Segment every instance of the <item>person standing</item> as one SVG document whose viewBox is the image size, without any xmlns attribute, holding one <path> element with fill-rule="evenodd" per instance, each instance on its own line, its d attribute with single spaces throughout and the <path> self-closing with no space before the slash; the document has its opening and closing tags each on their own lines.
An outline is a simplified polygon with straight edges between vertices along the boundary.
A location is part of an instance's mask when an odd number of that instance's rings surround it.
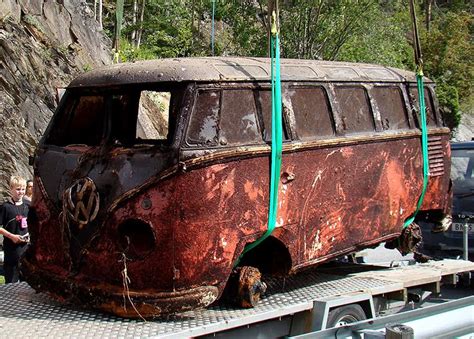
<svg viewBox="0 0 474 339">
<path fill-rule="evenodd" d="M 23 198 L 24 201 L 31 203 L 33 192 L 33 179 L 32 181 L 31 179 L 26 181 L 26 189 L 25 194 Z"/>
<path fill-rule="evenodd" d="M 0 232 L 4 237 L 3 250 L 4 248 L 4 263 L 5 283 L 12 283 L 20 281 L 19 260 L 21 256 L 26 249 L 28 234 L 27 218 L 29 206 L 23 199 L 26 188 L 26 180 L 18 176 L 13 176 L 10 180 L 10 197 L 0 208 Z"/>
</svg>

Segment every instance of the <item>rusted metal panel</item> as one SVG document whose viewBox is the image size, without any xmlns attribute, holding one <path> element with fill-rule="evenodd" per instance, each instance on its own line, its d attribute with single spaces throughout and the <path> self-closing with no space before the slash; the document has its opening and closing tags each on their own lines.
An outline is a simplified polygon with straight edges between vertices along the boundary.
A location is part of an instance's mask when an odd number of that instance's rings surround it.
<svg viewBox="0 0 474 339">
<path fill-rule="evenodd" d="M 304 230 L 304 236 L 302 241 L 301 265 L 320 262 L 370 243 L 377 243 L 400 232 L 404 220 L 413 212 L 421 179 L 417 174 L 421 164 L 416 149 L 411 146 L 419 140 L 408 139 L 389 143 L 383 142 L 332 148 L 300 154 L 296 153 L 289 162 L 293 164 L 300 164 L 306 162 L 306 168 L 294 169 L 297 179 L 289 185 L 296 185 L 292 189 L 299 193 L 300 198 L 298 202 L 300 215 L 295 216 Z"/>
<path fill-rule="evenodd" d="M 73 221 L 65 219 L 61 209 L 49 210 L 44 201 L 45 196 L 35 199 L 34 207 L 38 222 L 31 226 L 34 246 L 30 254 L 31 272 L 26 276 L 34 283 L 33 275 L 45 275 L 65 288 L 65 283 L 56 281 L 56 275 L 61 277 L 72 290 L 65 292 L 65 298 L 81 298 L 84 290 L 95 288 L 108 295 L 103 302 L 87 301 L 92 306 L 122 314 L 118 309 L 119 292 L 125 293 L 123 272 L 126 267 L 129 292 L 139 300 L 141 291 L 147 291 L 149 299 L 166 291 L 185 291 L 203 286 L 216 286 L 216 291 L 210 294 L 217 297 L 222 292 L 233 265 L 244 245 L 254 240 L 266 230 L 268 199 L 268 177 L 248 174 L 265 172 L 269 165 L 267 155 L 247 159 L 240 159 L 197 168 L 150 186 L 122 204 L 104 207 L 104 212 L 98 214 L 96 221 L 72 231 Z M 416 138 L 391 142 L 390 147 L 384 142 L 284 153 L 280 199 L 275 236 L 287 245 L 295 269 L 327 260 L 360 247 L 374 244 L 399 234 L 404 221 L 414 210 L 421 188 L 421 159 Z M 127 220 L 140 220 L 149 226 L 154 238 L 152 245 L 141 253 L 130 253 L 120 238 L 123 234 L 119 227 Z M 442 199 L 434 197 L 440 186 L 431 184 L 428 194 L 431 208 L 441 206 Z M 94 179 L 99 191 L 105 196 L 108 185 L 97 175 Z M 181 311 L 200 303 L 187 300 L 188 305 L 167 308 L 167 312 Z M 143 300 L 138 312 L 148 315 L 149 304 Z M 132 243 L 140 240 L 140 236 L 129 239 Z M 83 239 L 80 232 L 87 232 Z"/>
<path fill-rule="evenodd" d="M 180 289 L 203 284 L 218 285 L 222 288 L 235 260 L 236 248 L 255 239 L 256 230 L 262 232 L 266 229 L 268 186 L 266 176 L 249 178 L 245 173 L 260 173 L 268 167 L 268 160 L 265 156 L 251 159 L 213 165 L 181 174 L 173 180 L 169 180 L 141 195 L 99 217 L 100 230 L 93 234 L 100 240 L 80 243 L 82 255 L 76 259 L 77 263 L 67 263 L 64 254 L 73 249 L 64 231 L 58 233 L 51 224 L 62 218 L 57 207 L 56 214 L 42 203 L 42 199 L 36 199 L 35 208 L 39 222 L 37 233 L 32 226 L 32 237 L 35 244 L 63 243 L 63 247 L 37 246 L 36 256 L 47 257 L 49 261 L 63 267 L 62 276 L 71 275 L 71 267 L 85 277 L 84 285 L 90 284 L 89 277 L 121 287 L 123 265 L 120 261 L 123 251 L 118 240 L 117 227 L 123 220 L 134 219 L 151 221 L 157 244 L 145 260 L 128 262 L 128 271 L 132 287 L 138 290 L 148 288 L 148 279 L 152 276 L 156 290 Z M 388 153 L 385 144 L 337 147 L 319 151 L 297 152 L 284 155 L 282 173 L 294 176 L 294 180 L 281 185 L 278 227 L 287 228 L 294 238 L 282 239 L 289 247 L 293 261 L 302 267 L 311 262 L 321 261 L 369 242 L 377 243 L 386 236 L 397 234 L 403 221 L 411 212 L 419 194 L 421 157 L 408 141 L 403 140 L 392 144 Z M 440 187 L 431 183 L 427 200 L 431 202 L 430 208 L 438 206 L 435 199 L 428 196 L 432 190 L 435 194 Z M 375 155 L 367 163 L 367 154 Z M 419 139 L 413 139 L 411 144 L 419 143 Z M 299 242 L 303 252 L 298 255 Z M 405 164 L 418 163 L 414 168 Z M 349 161 L 353 166 L 346 166 Z"/>
<path fill-rule="evenodd" d="M 451 169 L 451 162 L 450 135 L 446 133 L 444 134 L 440 134 L 430 135 L 428 138 L 429 172 L 429 177 L 428 186 L 424 201 L 423 200 L 422 210 L 440 210 L 447 215 L 451 215 L 452 201 L 452 195 L 450 179 Z M 440 194 L 440 192 L 446 192 L 446 194 Z"/>
</svg>

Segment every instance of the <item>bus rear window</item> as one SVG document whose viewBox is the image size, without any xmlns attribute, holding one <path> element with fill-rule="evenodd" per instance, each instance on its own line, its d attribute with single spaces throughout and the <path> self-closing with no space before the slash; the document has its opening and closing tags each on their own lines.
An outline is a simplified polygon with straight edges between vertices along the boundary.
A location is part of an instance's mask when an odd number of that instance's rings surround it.
<svg viewBox="0 0 474 339">
<path fill-rule="evenodd" d="M 426 111 L 426 121 L 428 126 L 436 126 L 437 124 L 434 109 L 432 102 L 431 94 L 428 89 L 425 88 L 424 92 Z M 411 99 L 413 102 L 414 107 L 418 114 L 416 115 L 420 126 L 421 125 L 421 119 L 419 115 L 419 108 L 418 91 L 416 87 L 411 87 L 409 91 Z"/>
<path fill-rule="evenodd" d="M 261 119 L 261 131 L 263 138 L 264 142 L 271 142 L 272 138 L 272 100 L 271 96 L 272 94 L 270 90 L 258 90 L 254 92 L 258 109 L 260 113 Z M 283 141 L 289 140 L 287 129 L 287 125 L 285 119 L 284 105 L 283 103 L 282 112 L 282 137 Z"/>
<path fill-rule="evenodd" d="M 187 135 L 187 141 L 192 144 L 200 144 L 213 146 L 217 144 L 218 135 L 217 130 L 220 106 L 220 90 L 205 90 L 203 91 L 199 91 L 196 100 L 196 102 L 191 119 Z"/>
<path fill-rule="evenodd" d="M 257 111 L 253 90 L 249 89 L 237 89 L 233 90 L 225 90 L 222 94 L 222 102 L 220 122 L 220 143 L 224 145 L 227 144 L 250 144 L 261 141 L 261 137 L 259 134 L 256 115 Z"/>
</svg>

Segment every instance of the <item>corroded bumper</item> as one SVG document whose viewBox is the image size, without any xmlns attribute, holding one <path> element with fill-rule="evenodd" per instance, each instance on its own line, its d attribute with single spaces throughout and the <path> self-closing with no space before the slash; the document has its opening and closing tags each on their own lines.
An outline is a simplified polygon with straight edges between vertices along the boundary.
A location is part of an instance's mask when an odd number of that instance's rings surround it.
<svg viewBox="0 0 474 339">
<path fill-rule="evenodd" d="M 152 318 L 174 313 L 178 313 L 207 306 L 218 298 L 218 288 L 214 286 L 203 286 L 182 291 L 169 292 L 137 291 L 102 283 L 86 285 L 80 284 L 71 278 L 54 274 L 45 270 L 39 269 L 24 257 L 21 263 L 22 272 L 27 282 L 38 292 L 46 292 L 54 298 L 63 301 L 94 308 L 123 317 L 132 318 Z"/>
</svg>

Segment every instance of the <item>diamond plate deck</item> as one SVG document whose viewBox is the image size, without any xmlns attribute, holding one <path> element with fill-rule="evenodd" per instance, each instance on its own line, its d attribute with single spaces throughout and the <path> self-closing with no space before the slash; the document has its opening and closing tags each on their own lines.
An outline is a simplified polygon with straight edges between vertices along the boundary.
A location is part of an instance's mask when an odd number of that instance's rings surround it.
<svg viewBox="0 0 474 339">
<path fill-rule="evenodd" d="M 185 337 L 203 335 L 296 313 L 313 307 L 313 301 L 329 297 L 359 292 L 374 293 L 381 290 L 388 291 L 398 290 L 402 288 L 400 284 L 379 279 L 343 276 L 312 271 L 308 271 L 289 278 L 267 280 L 269 287 L 264 299 L 254 309 L 237 309 L 224 305 L 216 305 L 205 309 L 188 312 L 165 319 L 159 319 L 145 322 L 121 318 L 94 311 L 81 309 L 76 306 L 61 304 L 52 300 L 45 294 L 36 292 L 25 283 L 9 284 L 0 287 L 0 330 L 1 336 L 8 333 L 8 337 L 36 338 L 41 337 L 67 338 L 74 337 L 126 338 L 137 337 Z"/>
<path fill-rule="evenodd" d="M 469 261 L 459 260 L 445 259 L 441 261 L 430 261 L 426 263 L 385 269 L 380 270 L 366 271 L 351 273 L 350 276 L 365 277 L 377 278 L 382 280 L 402 283 L 404 288 L 438 282 L 445 276 L 465 272 L 474 271 L 474 263 Z"/>
<path fill-rule="evenodd" d="M 363 293 L 375 295 L 403 290 L 406 284 L 407 277 L 420 275 L 431 270 L 438 272 L 438 281 L 444 275 L 470 271 L 474 271 L 474 264 L 466 261 L 443 260 L 443 261 L 404 267 L 393 268 L 365 265 L 349 265 L 345 264 L 328 267 L 322 266 L 285 279 L 267 278 L 268 290 L 263 300 L 254 309 L 237 309 L 221 303 L 205 309 L 188 312 L 162 319 L 145 322 L 120 318 L 95 311 L 82 309 L 73 305 L 65 305 L 54 301 L 42 293 L 37 293 L 25 283 L 12 284 L 0 286 L 0 337 L 23 338 L 51 337 L 58 338 L 84 337 L 91 338 L 121 338 L 144 337 L 176 338 L 191 337 L 213 333 L 297 313 L 304 310 L 312 309 L 314 301 L 357 293 Z"/>
</svg>

